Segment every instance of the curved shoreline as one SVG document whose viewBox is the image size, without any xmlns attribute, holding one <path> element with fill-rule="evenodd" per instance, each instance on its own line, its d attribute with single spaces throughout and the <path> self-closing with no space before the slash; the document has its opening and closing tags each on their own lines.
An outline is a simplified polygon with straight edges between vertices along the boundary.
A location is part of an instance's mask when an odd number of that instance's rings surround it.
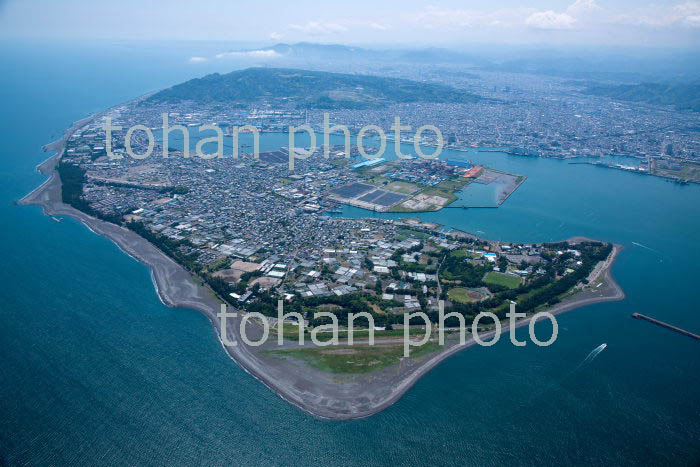
<svg viewBox="0 0 700 467">
<path fill-rule="evenodd" d="M 188 308 L 200 311 L 211 321 L 220 343 L 230 358 L 247 372 L 267 386 L 285 401 L 317 417 L 340 420 L 364 418 L 382 411 L 397 401 L 423 376 L 444 360 L 458 352 L 476 344 L 472 338 L 463 345 L 448 343 L 443 350 L 419 362 L 409 362 L 394 375 L 382 370 L 378 371 L 380 377 L 351 377 L 350 381 L 338 382 L 308 367 L 301 371 L 294 363 L 264 357 L 243 343 L 240 337 L 240 315 L 227 326 L 226 337 L 238 345 L 228 346 L 222 341 L 221 324 L 217 316 L 221 303 L 209 288 L 195 283 L 191 274 L 148 241 L 124 227 L 94 218 L 61 202 L 61 181 L 55 168 L 63 153 L 65 142 L 74 132 L 106 112 L 75 122 L 59 140 L 44 146 L 44 150 L 53 150 L 57 152 L 37 166 L 37 170 L 50 176 L 47 180 L 19 201 L 19 205 L 40 205 L 47 216 L 63 215 L 77 219 L 93 232 L 108 238 L 122 251 L 148 267 L 158 297 L 166 306 Z M 602 279 L 600 295 L 591 295 L 592 288 L 581 292 L 546 311 L 555 315 L 584 306 L 607 301 L 617 301 L 625 298 L 625 294 L 613 278 L 610 271 L 622 247 L 616 244 L 598 273 L 596 279 Z M 516 323 L 514 327 L 518 328 L 530 324 L 530 317 Z M 485 340 L 491 339 L 497 331 L 491 331 L 479 336 Z M 252 331 L 246 327 L 246 334 L 256 340 L 254 325 Z M 510 326 L 506 325 L 501 327 L 501 334 L 509 331 Z M 578 237 L 570 241 L 586 240 Z"/>
</svg>

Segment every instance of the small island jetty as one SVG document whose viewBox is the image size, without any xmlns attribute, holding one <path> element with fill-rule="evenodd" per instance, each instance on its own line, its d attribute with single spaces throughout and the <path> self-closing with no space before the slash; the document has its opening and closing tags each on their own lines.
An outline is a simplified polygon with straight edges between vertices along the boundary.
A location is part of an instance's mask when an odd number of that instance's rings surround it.
<svg viewBox="0 0 700 467">
<path fill-rule="evenodd" d="M 639 313 L 632 313 L 632 317 L 636 319 L 646 320 L 657 325 L 671 330 L 690 337 L 697 340 L 700 340 L 700 335 L 695 334 L 691 332 L 669 324 Z"/>
</svg>

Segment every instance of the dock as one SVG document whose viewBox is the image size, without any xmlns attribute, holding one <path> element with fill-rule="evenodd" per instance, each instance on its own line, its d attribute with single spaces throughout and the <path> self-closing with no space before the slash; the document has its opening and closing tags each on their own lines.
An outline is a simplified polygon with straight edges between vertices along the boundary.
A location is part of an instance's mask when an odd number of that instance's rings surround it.
<svg viewBox="0 0 700 467">
<path fill-rule="evenodd" d="M 640 319 L 645 320 L 657 325 L 671 330 L 690 337 L 697 340 L 700 340 L 700 335 L 695 334 L 691 332 L 677 327 L 642 314 L 638 313 L 632 313 L 632 317 L 636 319 Z"/>
</svg>

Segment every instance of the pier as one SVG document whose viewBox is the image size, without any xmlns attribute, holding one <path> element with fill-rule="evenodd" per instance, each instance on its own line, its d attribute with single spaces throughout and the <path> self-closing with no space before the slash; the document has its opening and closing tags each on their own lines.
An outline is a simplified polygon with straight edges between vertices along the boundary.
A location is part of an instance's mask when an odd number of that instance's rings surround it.
<svg viewBox="0 0 700 467">
<path fill-rule="evenodd" d="M 685 335 L 700 341 L 700 335 L 695 334 L 693 333 L 669 324 L 639 313 L 632 313 L 632 317 L 636 319 L 640 319 L 645 320 L 657 325 Z"/>
</svg>

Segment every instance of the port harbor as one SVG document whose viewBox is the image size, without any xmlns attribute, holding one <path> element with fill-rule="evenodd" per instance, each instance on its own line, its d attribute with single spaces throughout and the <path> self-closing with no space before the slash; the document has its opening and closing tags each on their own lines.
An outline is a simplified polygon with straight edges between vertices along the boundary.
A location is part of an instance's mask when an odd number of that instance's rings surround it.
<svg viewBox="0 0 700 467">
<path fill-rule="evenodd" d="M 525 181 L 526 177 L 509 173 L 461 160 L 435 161 L 412 159 L 401 161 L 389 161 L 379 158 L 356 163 L 350 167 L 358 178 L 352 183 L 332 189 L 330 193 L 330 200 L 374 211 L 387 212 L 416 212 L 437 211 L 444 208 L 498 208 Z M 467 199 L 461 199 L 459 193 L 466 193 Z M 460 205 L 451 205 L 459 199 Z"/>
<path fill-rule="evenodd" d="M 639 165 L 633 165 L 618 163 L 611 163 L 600 161 L 591 161 L 569 162 L 572 165 L 592 165 L 598 167 L 619 170 L 632 173 L 644 175 L 655 175 L 669 180 L 681 185 L 687 185 L 690 183 L 699 183 L 696 176 L 697 164 L 688 163 L 684 165 L 673 161 L 636 158 L 640 160 Z M 685 172 L 681 172 L 682 167 L 686 167 Z"/>
<path fill-rule="evenodd" d="M 437 159 L 408 156 L 397 159 L 395 155 L 368 159 L 361 156 L 357 145 L 351 143 L 348 147 L 336 144 L 317 148 L 295 147 L 294 151 L 306 155 L 318 174 L 285 174 L 281 179 L 288 185 L 303 180 L 318 185 L 323 178 L 325 189 L 318 192 L 311 202 L 303 204 L 306 211 L 324 210 L 328 212 L 338 211 L 337 206 L 343 204 L 377 212 L 415 213 L 437 211 L 447 207 L 462 208 L 498 208 L 526 181 L 527 176 L 510 173 L 460 158 Z M 242 164 L 253 162 L 255 166 L 275 171 L 285 169 L 289 160 L 289 148 L 285 146 L 261 152 L 255 157 L 250 153 L 242 153 Z M 170 151 L 174 157 L 183 157 L 182 141 L 177 140 L 170 143 L 175 148 Z M 104 176 L 102 181 L 110 185 L 132 183 Z M 141 183 L 142 187 L 154 187 L 154 182 Z M 159 136 L 156 153 L 163 141 Z M 192 134 L 193 141 L 198 141 L 199 135 Z M 333 176 L 338 171 L 343 171 L 342 176 Z M 330 154 L 328 159 L 323 159 L 326 151 Z M 97 162 L 106 160 L 103 155 Z M 251 147 L 244 143 L 240 147 Z M 304 192 L 310 188 L 305 185 Z"/>
<path fill-rule="evenodd" d="M 683 329 L 661 321 L 655 319 L 645 315 L 634 312 L 631 316 L 636 319 L 644 320 L 665 328 L 687 336 L 700 341 L 700 335 L 691 332 Z"/>
</svg>

